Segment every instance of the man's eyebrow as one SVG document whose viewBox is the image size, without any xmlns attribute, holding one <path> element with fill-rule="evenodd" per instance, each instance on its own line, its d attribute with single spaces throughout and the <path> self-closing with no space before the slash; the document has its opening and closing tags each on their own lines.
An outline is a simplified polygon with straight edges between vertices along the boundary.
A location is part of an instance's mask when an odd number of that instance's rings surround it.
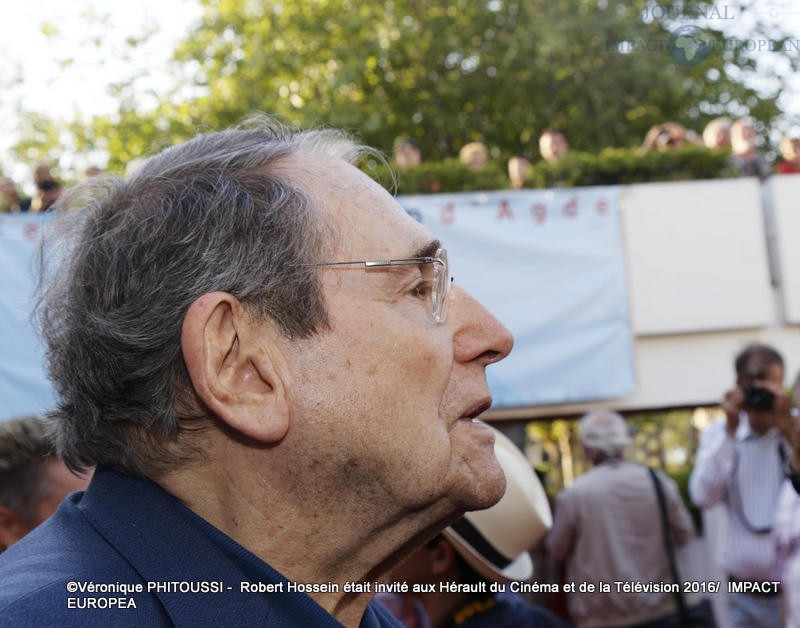
<svg viewBox="0 0 800 628">
<path fill-rule="evenodd" d="M 433 257 L 437 250 L 441 248 L 441 243 L 437 238 L 419 248 L 408 257 Z"/>
</svg>

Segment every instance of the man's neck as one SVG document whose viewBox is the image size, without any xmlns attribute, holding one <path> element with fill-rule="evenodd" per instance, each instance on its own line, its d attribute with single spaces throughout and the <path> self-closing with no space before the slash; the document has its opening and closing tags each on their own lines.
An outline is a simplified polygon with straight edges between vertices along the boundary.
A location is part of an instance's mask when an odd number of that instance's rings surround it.
<svg viewBox="0 0 800 628">
<path fill-rule="evenodd" d="M 744 411 L 747 419 L 747 424 L 751 433 L 760 438 L 766 435 L 774 425 L 774 421 L 767 418 L 756 416 L 754 412 L 748 411 Z"/>
<path fill-rule="evenodd" d="M 441 512 L 385 513 L 352 497 L 348 500 L 341 496 L 316 494 L 313 498 L 286 500 L 284 495 L 269 488 L 287 485 L 278 478 L 261 477 L 254 483 L 251 464 L 249 472 L 234 479 L 231 472 L 224 476 L 219 473 L 219 466 L 207 464 L 173 472 L 157 482 L 191 510 L 290 580 L 300 583 L 318 583 L 335 582 L 340 585 L 338 592 L 310 592 L 309 596 L 345 626 L 358 626 L 365 610 L 374 593 L 375 581 L 458 516 L 450 513 L 442 507 Z M 369 583 L 370 590 L 346 592 L 344 584 L 349 583 Z"/>
</svg>

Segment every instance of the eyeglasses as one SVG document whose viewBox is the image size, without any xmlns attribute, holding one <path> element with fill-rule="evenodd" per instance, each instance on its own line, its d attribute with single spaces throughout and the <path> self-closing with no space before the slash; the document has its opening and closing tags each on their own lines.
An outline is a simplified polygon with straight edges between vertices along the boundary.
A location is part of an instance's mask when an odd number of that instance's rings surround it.
<svg viewBox="0 0 800 628">
<path fill-rule="evenodd" d="M 431 314 L 436 323 L 444 323 L 447 313 L 447 298 L 452 280 L 449 271 L 447 252 L 444 248 L 438 248 L 433 257 L 422 257 L 376 260 L 365 260 L 318 263 L 314 266 L 334 266 L 363 264 L 367 269 L 384 267 L 410 265 L 419 265 L 423 276 L 424 288 L 429 289 Z"/>
</svg>

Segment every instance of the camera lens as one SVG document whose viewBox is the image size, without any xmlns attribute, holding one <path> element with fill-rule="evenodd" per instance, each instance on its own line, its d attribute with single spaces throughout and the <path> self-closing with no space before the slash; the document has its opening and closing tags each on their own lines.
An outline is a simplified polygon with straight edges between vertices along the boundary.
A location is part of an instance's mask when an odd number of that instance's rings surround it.
<svg viewBox="0 0 800 628">
<path fill-rule="evenodd" d="M 764 388 L 753 386 L 747 386 L 743 388 L 744 398 L 743 406 L 753 410 L 770 410 L 774 407 L 775 398 L 772 392 Z"/>
</svg>

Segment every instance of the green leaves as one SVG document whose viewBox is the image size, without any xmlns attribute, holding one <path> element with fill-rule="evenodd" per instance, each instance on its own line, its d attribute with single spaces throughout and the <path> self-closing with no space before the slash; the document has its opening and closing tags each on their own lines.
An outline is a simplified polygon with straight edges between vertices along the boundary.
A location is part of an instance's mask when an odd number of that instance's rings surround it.
<svg viewBox="0 0 800 628">
<path fill-rule="evenodd" d="M 674 23 L 642 20 L 639 11 L 622 2 L 587 0 L 310 0 L 297 2 L 269 0 L 199 0 L 204 9 L 201 21 L 175 51 L 172 87 L 165 93 L 143 95 L 136 78 L 114 87 L 120 106 L 118 117 L 73 122 L 74 151 L 88 152 L 102 146 L 111 153 L 110 167 L 118 169 L 142 152 L 190 137 L 197 131 L 225 128 L 257 110 L 276 114 L 288 123 L 305 127 L 323 124 L 349 129 L 366 142 L 389 152 L 396 137 L 409 136 L 420 145 L 424 160 L 453 156 L 466 142 L 482 140 L 498 155 L 518 154 L 536 160 L 538 135 L 547 128 L 562 129 L 575 150 L 593 152 L 609 146 L 637 147 L 651 125 L 671 120 L 700 132 L 708 119 L 726 113 L 734 117 L 749 112 L 769 127 L 779 112 L 775 90 L 769 93 L 742 83 L 759 70 L 754 55 L 743 49 L 716 53 L 694 68 L 678 66 L 670 57 L 665 45 Z M 718 39 L 726 37 L 710 19 L 702 28 Z M 799 62 L 795 55 L 776 53 L 790 68 Z M 638 43 L 626 53 L 624 42 Z M 31 147 L 34 135 L 23 142 Z"/>
</svg>

